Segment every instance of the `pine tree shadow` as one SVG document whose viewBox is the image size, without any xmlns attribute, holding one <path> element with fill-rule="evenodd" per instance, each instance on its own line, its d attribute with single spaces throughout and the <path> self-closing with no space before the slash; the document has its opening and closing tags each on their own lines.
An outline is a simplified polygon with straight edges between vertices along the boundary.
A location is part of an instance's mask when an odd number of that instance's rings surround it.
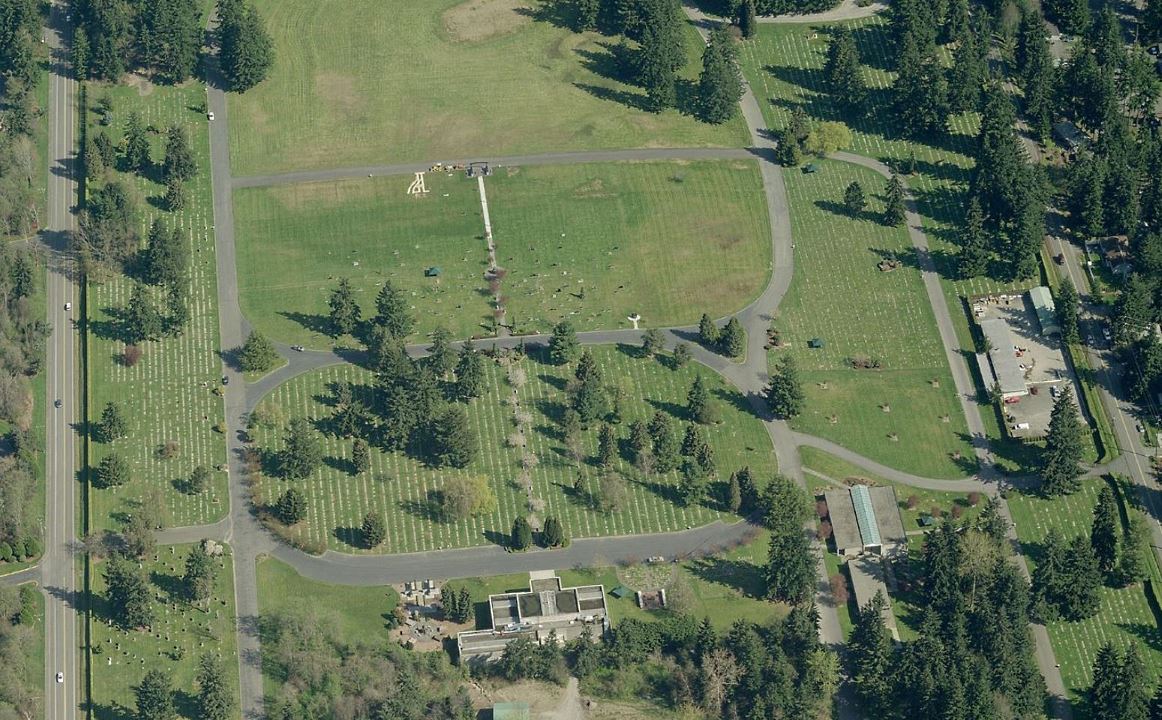
<svg viewBox="0 0 1162 720">
<path fill-rule="evenodd" d="M 108 704 L 92 703 L 88 705 L 94 720 L 136 720 L 136 713 L 130 709 L 116 702 Z"/>
<path fill-rule="evenodd" d="M 762 568 L 751 563 L 715 557 L 707 557 L 691 561 L 688 566 L 693 574 L 704 581 L 733 589 L 748 597 L 761 598 L 765 597 L 766 583 Z"/>
<path fill-rule="evenodd" d="M 181 577 L 176 576 L 154 571 L 150 571 L 150 582 L 167 596 L 168 600 L 172 602 L 185 601 L 185 587 Z"/>
<path fill-rule="evenodd" d="M 686 407 L 677 403 L 649 398 L 646 402 L 656 410 L 664 412 L 672 417 L 684 421 L 690 420 L 688 411 Z"/>
<path fill-rule="evenodd" d="M 304 329 L 330 337 L 331 329 L 330 321 L 329 317 L 323 315 L 311 314 L 293 311 L 279 311 L 279 315 L 300 325 Z"/>
<path fill-rule="evenodd" d="M 516 14 L 532 18 L 535 22 L 544 22 L 560 28 L 568 29 L 574 32 L 582 32 L 581 21 L 574 3 L 568 2 L 544 2 L 537 4 L 533 7 L 519 7 L 514 10 Z"/>
<path fill-rule="evenodd" d="M 407 498 L 401 500 L 398 504 L 401 510 L 415 517 L 432 522 L 446 523 L 449 521 L 442 509 L 443 492 L 438 490 L 429 490 L 423 500 Z"/>
<path fill-rule="evenodd" d="M 365 549 L 365 543 L 364 543 L 361 529 L 352 527 L 340 526 L 333 529 L 333 537 L 342 543 L 352 548 Z"/>
<path fill-rule="evenodd" d="M 331 455 L 327 455 L 323 459 L 324 464 L 333 469 L 348 476 L 352 476 L 356 475 L 356 467 L 353 461 L 349 459 Z"/>
</svg>

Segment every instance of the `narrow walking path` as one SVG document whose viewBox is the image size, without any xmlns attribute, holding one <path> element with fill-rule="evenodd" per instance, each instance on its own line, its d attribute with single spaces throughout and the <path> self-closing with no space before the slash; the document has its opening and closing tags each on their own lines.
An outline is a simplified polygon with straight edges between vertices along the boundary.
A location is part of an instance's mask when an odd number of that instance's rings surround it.
<svg viewBox="0 0 1162 720">
<path fill-rule="evenodd" d="M 509 330 L 505 321 L 505 309 L 502 299 L 502 288 L 500 282 L 502 277 L 497 261 L 496 245 L 492 228 L 485 185 L 485 176 L 481 174 L 476 176 L 484 224 L 484 235 L 488 256 L 488 264 L 485 278 L 490 284 L 496 284 L 493 293 L 494 313 L 494 325 L 497 337 L 505 337 L 509 335 Z"/>
<path fill-rule="evenodd" d="M 649 148 L 643 149 L 603 150 L 493 157 L 488 164 L 494 168 L 547 165 L 565 165 L 615 162 L 648 161 L 749 159 L 753 156 L 752 150 L 743 148 Z M 302 171 L 237 178 L 230 181 L 234 189 L 274 186 L 301 183 L 405 175 L 428 171 L 437 164 L 432 162 L 416 162 Z M 468 160 L 444 162 L 445 167 L 469 164 Z"/>
</svg>

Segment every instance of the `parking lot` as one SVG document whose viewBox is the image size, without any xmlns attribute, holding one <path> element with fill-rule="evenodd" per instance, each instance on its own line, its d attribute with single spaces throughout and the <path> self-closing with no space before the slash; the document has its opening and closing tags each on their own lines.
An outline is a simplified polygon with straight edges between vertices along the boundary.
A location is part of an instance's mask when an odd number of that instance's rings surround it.
<svg viewBox="0 0 1162 720">
<path fill-rule="evenodd" d="M 1004 410 L 1006 430 L 1010 436 L 1020 439 L 1031 440 L 1044 437 L 1056 397 L 1065 388 L 1071 386 L 1076 400 L 1080 392 L 1071 368 L 1066 361 L 1059 335 L 1044 336 L 1036 314 L 1027 294 L 1000 294 L 973 298 L 971 302 L 974 318 L 978 324 L 990 319 L 1001 319 L 1008 326 L 1012 349 L 992 348 L 998 354 L 1011 350 L 1023 375 L 1027 394 L 1008 398 L 1004 403 Z"/>
</svg>

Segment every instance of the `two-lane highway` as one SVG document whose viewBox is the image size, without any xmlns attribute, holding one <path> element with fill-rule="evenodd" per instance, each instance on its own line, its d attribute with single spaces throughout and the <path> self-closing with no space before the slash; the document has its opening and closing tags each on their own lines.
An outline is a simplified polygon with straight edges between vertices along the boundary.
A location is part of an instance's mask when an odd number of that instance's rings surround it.
<svg viewBox="0 0 1162 720">
<path fill-rule="evenodd" d="M 74 318 L 80 318 L 76 289 L 68 273 L 67 237 L 77 227 L 73 209 L 77 199 L 76 166 L 76 83 L 68 76 L 66 6 L 54 3 L 45 39 L 51 54 L 49 90 L 48 209 L 44 239 L 47 247 L 48 269 L 46 285 L 47 319 L 52 329 L 46 346 L 46 435 L 45 439 L 46 479 L 45 551 L 41 564 L 41 580 L 46 596 L 45 627 L 45 720 L 73 720 L 79 716 L 82 681 L 80 654 L 77 567 L 71 551 L 76 535 L 78 440 L 72 425 L 81 420 L 78 341 Z"/>
</svg>

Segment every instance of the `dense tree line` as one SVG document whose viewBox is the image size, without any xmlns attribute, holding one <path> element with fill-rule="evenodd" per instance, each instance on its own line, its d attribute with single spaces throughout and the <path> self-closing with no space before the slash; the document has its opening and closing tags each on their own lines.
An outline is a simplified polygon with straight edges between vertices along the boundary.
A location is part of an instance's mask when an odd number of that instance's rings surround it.
<svg viewBox="0 0 1162 720">
<path fill-rule="evenodd" d="M 500 660 L 487 671 L 508 680 L 535 679 L 561 683 L 570 671 L 601 695 L 617 698 L 646 695 L 670 709 L 716 718 L 819 717 L 828 710 L 839 679 L 838 659 L 818 641 L 818 616 L 813 604 L 795 605 L 787 617 L 765 625 L 739 620 L 724 632 L 716 630 L 707 618 L 700 622 L 690 615 L 674 614 L 657 621 L 622 619 L 608 638 L 598 644 L 588 632 L 562 645 L 550 642 L 540 645 L 525 639 L 508 644 Z"/>
<path fill-rule="evenodd" d="M 470 720 L 476 716 L 458 670 L 452 667 L 441 653 L 412 653 L 393 642 L 345 642 L 334 617 L 317 610 L 270 613 L 262 617 L 260 628 L 265 665 L 269 665 L 281 681 L 267 703 L 267 714 L 273 720 L 322 720 L 357 717 L 379 720 Z"/>
<path fill-rule="evenodd" d="M 13 247 L 0 247 L 0 420 L 9 425 L 9 431 L 0 441 L 0 562 L 31 557 L 40 554 L 40 530 L 29 521 L 36 515 L 32 506 L 38 471 L 38 456 L 43 451 L 31 429 L 34 409 L 31 381 L 41 371 L 45 341 L 50 329 L 33 302 L 42 270 L 40 264 L 30 251 Z"/>
<path fill-rule="evenodd" d="M 1046 690 L 1033 658 L 1033 640 L 1028 624 L 1029 588 L 1007 555 L 1004 521 L 960 532 L 949 523 L 927 534 L 917 579 L 921 601 L 918 639 L 894 645 L 883 620 L 884 599 L 880 594 L 859 611 L 849 645 L 850 671 L 857 691 L 869 715 L 884 719 L 932 716 L 932 708 L 939 708 L 940 717 L 980 720 L 1041 717 Z"/>
<path fill-rule="evenodd" d="M 634 43 L 633 47 L 623 42 L 614 54 L 624 81 L 640 86 L 646 93 L 644 107 L 655 112 L 679 106 L 680 87 L 685 81 L 678 76 L 687 63 L 686 22 L 679 0 L 557 0 L 561 10 L 573 19 L 572 25 L 578 30 L 595 30 L 610 36 L 620 36 Z M 732 35 L 724 28 L 712 30 L 703 52 L 702 69 L 690 102 L 683 100 L 682 110 L 690 111 L 705 122 L 722 123 L 735 116 L 743 88 Z M 726 17 L 734 17 L 739 11 L 732 7 L 724 9 Z M 750 18 L 752 32 L 754 6 L 752 2 Z"/>
<path fill-rule="evenodd" d="M 34 176 L 40 173 L 40 160 L 31 133 L 41 110 L 32 91 L 43 53 L 37 48 L 42 47 L 38 41 L 41 31 L 40 4 L 34 0 L 0 0 L 0 239 L 26 237 L 38 228 L 39 220 Z"/>
<path fill-rule="evenodd" d="M 150 2 L 125 2 L 121 0 L 73 0 L 72 7 L 77 24 L 74 42 L 74 67 L 80 77 L 91 77 L 117 82 L 125 72 L 138 68 L 148 69 L 162 82 L 180 83 L 192 76 L 197 64 L 202 43 L 201 6 L 196 0 L 157 0 Z"/>
<path fill-rule="evenodd" d="M 25 679 L 30 675 L 39 676 L 41 669 L 29 667 L 32 658 L 36 657 L 36 646 L 39 641 L 39 631 L 35 624 L 40 619 L 36 595 L 38 591 L 31 585 L 25 585 L 18 588 L 0 587 L 0 666 L 6 669 L 0 679 L 0 717 L 13 718 L 27 718 L 36 716 L 42 692 Z"/>
<path fill-rule="evenodd" d="M 78 77 L 90 77 L 116 82 L 125 72 L 139 69 L 148 70 L 159 82 L 180 83 L 195 75 L 203 45 L 202 6 L 197 0 L 153 0 L 149 2 L 117 0 L 72 0 L 77 23 L 73 45 L 73 65 Z M 265 79 L 273 60 L 273 46 L 262 19 L 251 4 L 243 0 L 223 0 L 219 5 L 218 43 L 223 74 L 234 91 L 245 91 Z"/>
</svg>

